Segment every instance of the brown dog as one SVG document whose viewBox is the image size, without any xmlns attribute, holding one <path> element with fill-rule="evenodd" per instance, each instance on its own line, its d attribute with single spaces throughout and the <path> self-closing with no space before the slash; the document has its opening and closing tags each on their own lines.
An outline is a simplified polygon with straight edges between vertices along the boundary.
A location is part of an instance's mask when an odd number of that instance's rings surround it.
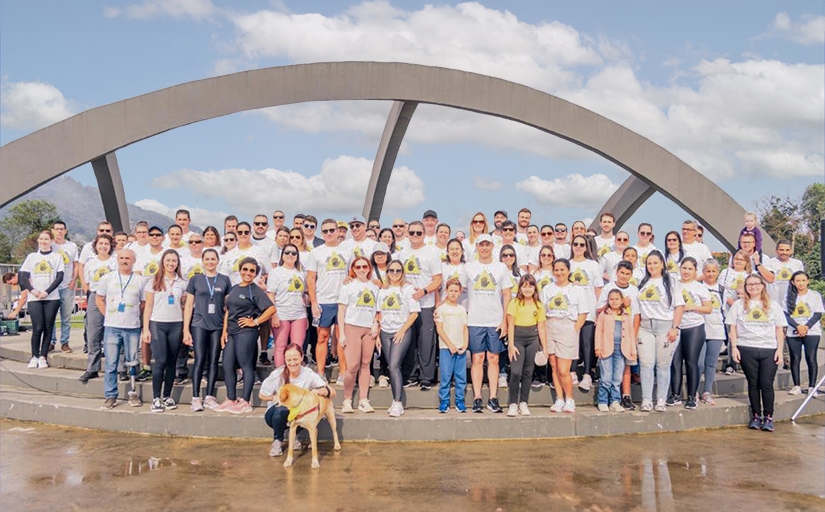
<svg viewBox="0 0 825 512">
<path fill-rule="evenodd" d="M 330 398 L 322 397 L 312 391 L 301 388 L 291 384 L 286 384 L 280 388 L 279 397 L 280 404 L 288 408 L 292 419 L 290 424 L 287 457 L 283 467 L 290 467 L 293 463 L 293 452 L 291 448 L 294 444 L 298 427 L 302 427 L 308 430 L 310 436 L 312 455 L 311 468 L 316 469 L 320 466 L 318 458 L 317 427 L 322 418 L 326 417 L 332 430 L 334 442 L 334 451 L 341 451 L 341 446 L 339 442 L 333 402 Z"/>
</svg>

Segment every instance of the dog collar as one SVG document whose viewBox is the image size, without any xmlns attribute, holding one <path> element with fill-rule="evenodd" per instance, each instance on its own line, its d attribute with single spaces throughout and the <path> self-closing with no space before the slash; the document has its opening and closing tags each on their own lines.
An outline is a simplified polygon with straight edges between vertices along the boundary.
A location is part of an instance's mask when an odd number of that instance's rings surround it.
<svg viewBox="0 0 825 512">
<path fill-rule="evenodd" d="M 316 405 L 305 412 L 299 414 L 297 408 L 290 410 L 288 418 L 288 422 L 291 422 L 300 419 L 309 414 L 318 410 L 320 406 Z"/>
</svg>

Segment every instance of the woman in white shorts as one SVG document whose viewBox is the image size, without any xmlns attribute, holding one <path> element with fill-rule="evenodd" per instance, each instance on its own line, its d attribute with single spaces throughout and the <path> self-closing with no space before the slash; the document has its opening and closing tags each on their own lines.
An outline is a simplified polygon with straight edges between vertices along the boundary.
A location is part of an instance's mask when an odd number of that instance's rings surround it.
<svg viewBox="0 0 825 512">
<path fill-rule="evenodd" d="M 540 299 L 545 308 L 547 323 L 547 348 L 553 375 L 553 381 L 557 395 L 556 401 L 551 408 L 551 412 L 575 412 L 575 403 L 573 397 L 573 384 L 570 368 L 573 360 L 577 359 L 579 352 L 579 331 L 587 318 L 587 306 L 581 290 L 570 283 L 570 262 L 566 259 L 557 259 L 553 265 L 554 283 L 549 284 L 541 290 Z"/>
</svg>

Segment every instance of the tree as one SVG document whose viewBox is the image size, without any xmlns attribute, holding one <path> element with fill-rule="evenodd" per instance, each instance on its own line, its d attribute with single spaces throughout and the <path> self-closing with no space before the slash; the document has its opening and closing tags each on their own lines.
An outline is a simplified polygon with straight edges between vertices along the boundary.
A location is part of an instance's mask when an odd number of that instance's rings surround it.
<svg viewBox="0 0 825 512">
<path fill-rule="evenodd" d="M 37 234 L 42 231 L 51 228 L 53 224 L 59 218 L 56 206 L 49 201 L 41 200 L 25 200 L 11 207 L 8 216 L 0 222 L 0 249 L 8 249 L 8 254 L 0 250 L 0 257 L 4 258 L 5 262 L 20 263 L 28 253 L 33 251 L 36 247 Z"/>
</svg>

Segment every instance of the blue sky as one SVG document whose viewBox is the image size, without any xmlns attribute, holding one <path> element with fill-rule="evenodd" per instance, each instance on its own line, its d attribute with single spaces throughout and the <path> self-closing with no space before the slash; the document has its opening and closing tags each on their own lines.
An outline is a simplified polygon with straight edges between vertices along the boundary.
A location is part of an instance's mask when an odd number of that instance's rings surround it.
<svg viewBox="0 0 825 512">
<path fill-rule="evenodd" d="M 80 111 L 190 80 L 255 68 L 316 61 L 353 60 L 401 61 L 452 67 L 494 75 L 561 96 L 614 120 L 657 142 L 712 179 L 748 209 L 766 193 L 798 195 L 810 182 L 823 180 L 823 123 L 825 116 L 825 19 L 822 2 L 698 2 L 677 6 L 655 2 L 487 2 L 474 3 L 266 1 L 152 0 L 85 2 L 6 0 L 0 8 L 0 145 Z M 342 102 L 302 105 L 236 114 L 175 130 L 117 151 L 128 201 L 165 213 L 182 205 L 192 208 L 196 225 L 206 225 L 230 212 L 246 218 L 259 211 L 270 214 L 275 209 L 343 218 L 361 211 L 366 180 L 390 103 Z M 411 221 L 431 207 L 455 229 L 465 229 L 474 211 L 533 209 L 535 221 L 553 222 L 592 218 L 613 190 L 627 178 L 627 172 L 575 146 L 515 123 L 426 105 L 416 112 L 398 159 L 382 221 L 386 226 L 396 215 Z M 630 226 L 651 219 L 659 236 L 679 225 L 687 214 L 657 194 L 631 219 Z M 84 184 L 95 184 L 88 164 L 69 173 Z M 540 186 L 523 185 L 533 175 Z"/>
</svg>

